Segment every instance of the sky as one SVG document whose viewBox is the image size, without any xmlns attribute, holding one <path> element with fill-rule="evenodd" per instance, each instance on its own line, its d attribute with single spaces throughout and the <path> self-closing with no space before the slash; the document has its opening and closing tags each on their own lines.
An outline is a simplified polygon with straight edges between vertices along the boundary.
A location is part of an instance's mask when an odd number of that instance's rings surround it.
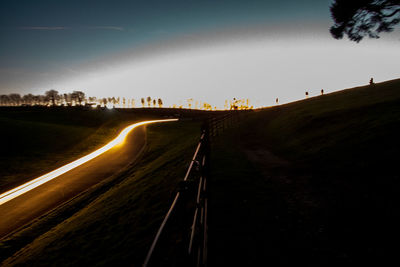
<svg viewBox="0 0 400 267">
<path fill-rule="evenodd" d="M 109 1 L 105 0 L 89 1 L 42 1 L 0 0 L 0 94 L 17 93 L 43 94 L 46 90 L 54 89 L 60 92 L 84 91 L 87 95 L 100 97 L 117 96 L 139 99 L 143 97 L 162 98 L 167 105 L 177 104 L 191 98 L 221 107 L 225 100 L 236 98 L 249 98 L 254 106 L 268 106 L 274 104 L 277 97 L 283 103 L 303 98 L 307 90 L 311 96 L 318 94 L 322 88 L 326 92 L 367 84 L 372 76 L 376 82 L 400 78 L 400 38 L 399 29 L 376 40 L 368 38 L 357 44 L 346 39 L 337 40 L 330 37 L 329 28 L 333 23 L 329 13 L 330 0 L 254 0 L 240 1 L 217 0 Z"/>
</svg>

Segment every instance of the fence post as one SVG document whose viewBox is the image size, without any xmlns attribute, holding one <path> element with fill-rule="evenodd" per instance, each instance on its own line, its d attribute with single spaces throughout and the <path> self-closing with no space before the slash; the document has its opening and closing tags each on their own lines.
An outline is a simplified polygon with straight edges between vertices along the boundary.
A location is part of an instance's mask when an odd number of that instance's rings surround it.
<svg viewBox="0 0 400 267">
<path fill-rule="evenodd" d="M 207 184 L 209 176 L 210 153 L 211 151 L 210 144 L 211 146 L 210 141 L 209 128 L 206 127 L 205 132 L 205 140 L 204 147 L 203 162 L 202 160 L 203 165 L 202 172 L 203 170 L 202 176 L 204 177 L 203 182 L 203 201 L 204 215 L 203 228 L 202 261 L 202 266 L 207 267 L 208 251 L 208 203 Z"/>
<path fill-rule="evenodd" d="M 208 206 L 207 185 L 210 169 L 210 164 L 211 142 L 214 142 L 215 138 L 226 129 L 233 126 L 235 122 L 239 122 L 240 113 L 235 111 L 216 117 L 210 117 L 204 120 L 201 130 L 201 137 L 184 179 L 180 184 L 180 187 L 172 204 L 159 228 L 147 255 L 144 262 L 143 266 L 147 266 L 151 258 L 152 254 L 167 223 L 171 216 L 178 216 L 177 220 L 183 220 L 182 224 L 186 224 L 185 219 L 188 214 L 186 209 L 192 190 L 188 193 L 189 184 L 194 180 L 187 180 L 192 174 L 192 170 L 198 166 L 200 171 L 200 176 L 197 189 L 197 197 L 195 203 L 196 206 L 193 217 L 189 242 L 184 245 L 186 247 L 182 251 L 184 259 L 181 262 L 188 266 L 193 266 L 206 267 L 208 255 Z"/>
</svg>

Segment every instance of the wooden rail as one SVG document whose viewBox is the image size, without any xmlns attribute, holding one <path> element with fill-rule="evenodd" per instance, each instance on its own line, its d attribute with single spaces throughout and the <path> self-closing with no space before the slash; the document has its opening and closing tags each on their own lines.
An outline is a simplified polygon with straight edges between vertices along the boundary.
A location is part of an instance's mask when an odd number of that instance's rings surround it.
<svg viewBox="0 0 400 267">
<path fill-rule="evenodd" d="M 207 225 L 208 215 L 207 182 L 209 175 L 209 160 L 211 143 L 215 141 L 221 133 L 239 122 L 241 112 L 235 111 L 231 111 L 217 117 L 211 117 L 204 122 L 201 131 L 200 139 L 183 180 L 183 185 L 177 193 L 155 236 L 144 261 L 143 266 L 146 267 L 155 261 L 154 256 L 156 250 L 161 250 L 166 249 L 159 245 L 161 237 L 166 234 L 165 230 L 168 226 L 168 222 L 174 216 L 178 216 L 177 206 L 189 206 L 182 202 L 193 201 L 194 210 L 188 212 L 181 210 L 180 212 L 185 214 L 185 216 L 193 216 L 190 226 L 185 229 L 181 229 L 181 231 L 188 231 L 187 238 L 185 241 L 187 249 L 180 251 L 181 263 L 173 265 L 207 267 L 207 257 L 208 223 Z M 195 187 L 193 191 L 190 187 Z M 191 196 L 189 192 L 194 192 Z"/>
</svg>

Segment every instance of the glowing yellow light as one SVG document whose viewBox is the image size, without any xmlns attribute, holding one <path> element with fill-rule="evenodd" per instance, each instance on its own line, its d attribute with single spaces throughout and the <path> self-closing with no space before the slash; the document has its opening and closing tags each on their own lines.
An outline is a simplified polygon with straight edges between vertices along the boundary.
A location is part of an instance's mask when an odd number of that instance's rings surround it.
<svg viewBox="0 0 400 267">
<path fill-rule="evenodd" d="M 108 143 L 104 146 L 89 154 L 59 168 L 41 176 L 30 181 L 6 192 L 0 195 L 0 205 L 1 205 L 31 190 L 61 175 L 89 161 L 93 159 L 116 146 L 123 144 L 128 134 L 135 128 L 139 126 L 152 123 L 165 122 L 177 121 L 179 119 L 165 119 L 163 120 L 155 120 L 145 121 L 137 123 L 130 125 L 122 130 L 120 134 L 114 139 Z"/>
</svg>

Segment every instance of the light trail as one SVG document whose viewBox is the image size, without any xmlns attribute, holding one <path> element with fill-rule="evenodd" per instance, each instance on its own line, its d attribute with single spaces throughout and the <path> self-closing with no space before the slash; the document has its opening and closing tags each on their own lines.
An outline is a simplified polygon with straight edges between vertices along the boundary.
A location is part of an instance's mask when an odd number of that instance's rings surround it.
<svg viewBox="0 0 400 267">
<path fill-rule="evenodd" d="M 162 120 L 155 120 L 145 121 L 133 124 L 130 125 L 123 129 L 117 137 L 102 147 L 89 154 L 74 161 L 50 172 L 32 180 L 15 188 L 8 191 L 0 195 L 0 205 L 1 205 L 31 190 L 61 175 L 91 160 L 111 149 L 119 145 L 123 144 L 128 134 L 135 128 L 142 125 L 161 122 L 165 122 L 178 121 L 178 119 L 166 119 Z"/>
</svg>

